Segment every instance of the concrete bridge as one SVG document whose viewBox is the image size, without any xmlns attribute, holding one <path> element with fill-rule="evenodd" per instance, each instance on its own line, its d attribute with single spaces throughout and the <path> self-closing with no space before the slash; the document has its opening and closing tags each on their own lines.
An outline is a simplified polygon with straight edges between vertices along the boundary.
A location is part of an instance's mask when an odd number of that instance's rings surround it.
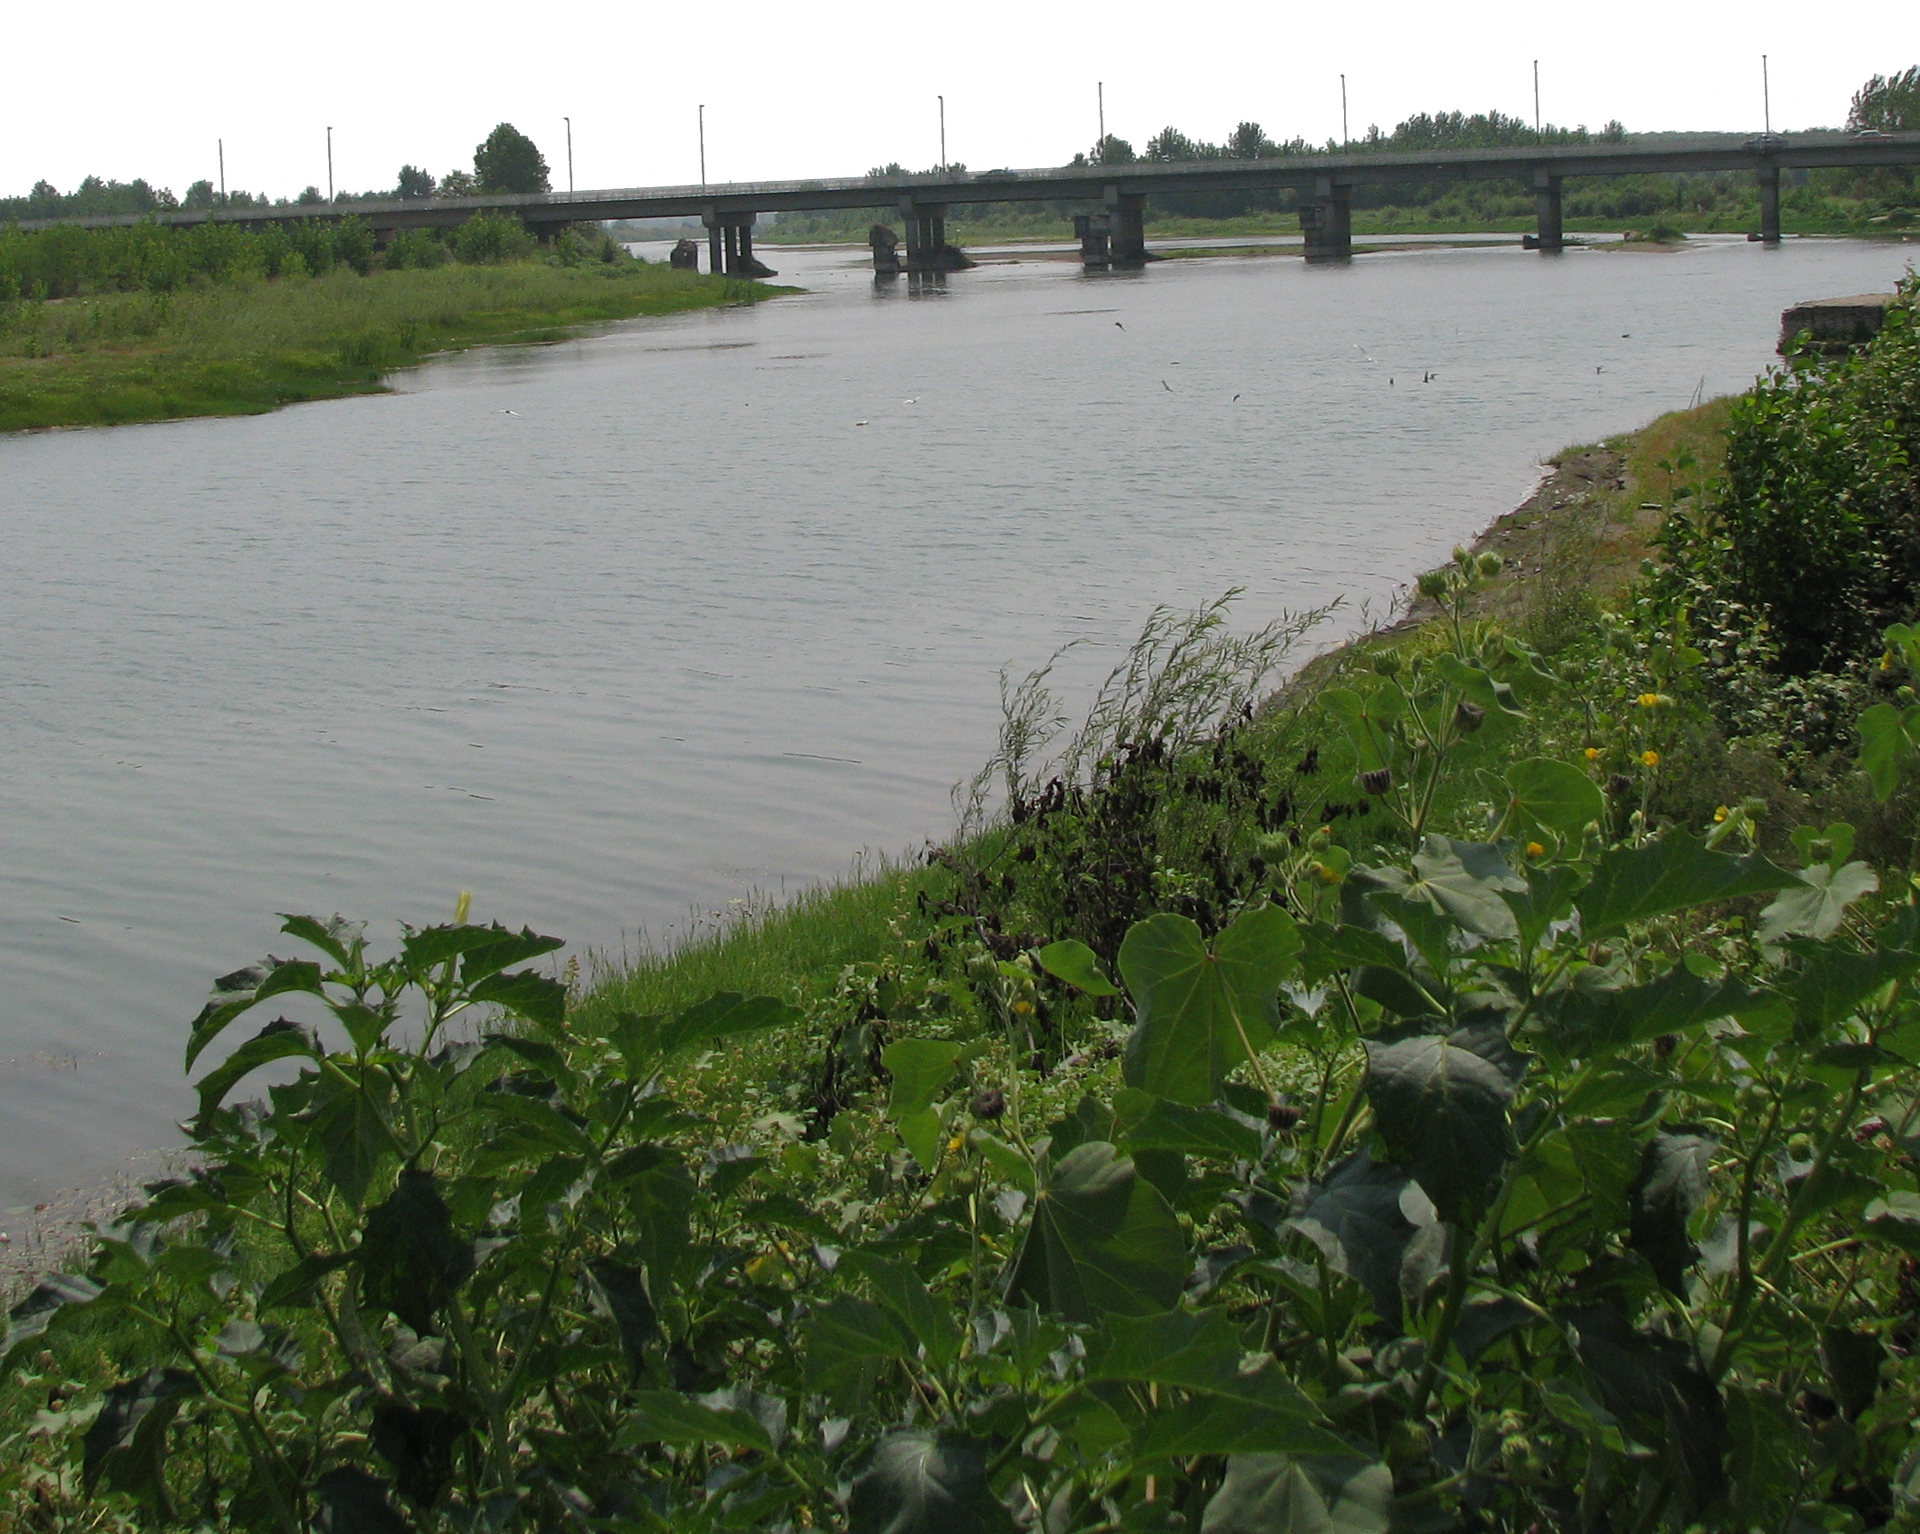
<svg viewBox="0 0 1920 1534">
<path fill-rule="evenodd" d="M 360 215 L 385 239 L 406 228 L 457 225 L 482 212 L 514 214 L 539 233 L 576 223 L 664 217 L 699 217 L 708 229 L 710 271 L 755 275 L 752 233 L 758 213 L 867 209 L 905 221 L 907 271 L 936 269 L 946 245 L 944 221 L 953 206 L 1009 202 L 1064 204 L 1073 210 L 1088 265 L 1131 265 L 1145 261 L 1145 200 L 1156 193 L 1291 190 L 1298 196 L 1308 259 L 1341 259 L 1351 254 L 1351 198 L 1355 187 L 1457 181 L 1515 180 L 1533 189 L 1539 227 L 1528 243 L 1549 254 L 1563 249 L 1562 188 L 1567 179 L 1737 171 L 1755 174 L 1760 191 L 1759 228 L 1749 237 L 1779 241 L 1781 173 L 1824 168 L 1912 167 L 1920 164 L 1920 132 L 1892 134 L 1700 135 L 1646 144 L 1595 143 L 1407 153 L 1352 152 L 1191 163 L 1152 162 L 922 176 L 696 185 L 561 193 L 394 200 L 23 222 L 23 230 L 64 222 L 94 227 L 144 222 L 257 224 Z"/>
</svg>

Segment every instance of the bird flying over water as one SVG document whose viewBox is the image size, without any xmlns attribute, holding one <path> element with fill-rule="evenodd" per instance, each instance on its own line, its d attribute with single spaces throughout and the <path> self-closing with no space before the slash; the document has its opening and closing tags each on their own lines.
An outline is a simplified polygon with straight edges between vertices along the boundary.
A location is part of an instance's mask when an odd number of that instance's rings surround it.
<svg viewBox="0 0 1920 1534">
<path fill-rule="evenodd" d="M 1240 393 L 1236 393 L 1232 398 L 1232 402 L 1237 402 L 1241 397 Z"/>
<path fill-rule="evenodd" d="M 1115 321 L 1114 324 L 1116 328 L 1126 329 L 1120 321 Z"/>
<path fill-rule="evenodd" d="M 514 410 L 503 408 L 500 413 L 504 415 L 518 417 L 520 413 Z"/>
<path fill-rule="evenodd" d="M 1165 379 L 1161 380 L 1163 388 L 1169 392 L 1173 392 Z"/>
</svg>

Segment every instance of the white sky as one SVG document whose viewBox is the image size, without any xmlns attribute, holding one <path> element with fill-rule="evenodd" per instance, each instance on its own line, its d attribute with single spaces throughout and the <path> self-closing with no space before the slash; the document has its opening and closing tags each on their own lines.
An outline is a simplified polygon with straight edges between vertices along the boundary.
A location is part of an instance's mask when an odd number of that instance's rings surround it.
<svg viewBox="0 0 1920 1534">
<path fill-rule="evenodd" d="M 1216 141 L 1249 116 L 1275 138 L 1339 136 L 1341 71 L 1346 72 L 1353 133 L 1421 111 L 1494 109 L 1532 117 L 1531 61 L 1540 59 L 1544 116 L 1567 125 L 1621 118 L 1630 129 L 1759 130 L 1761 52 L 1770 54 L 1774 128 L 1840 125 L 1851 93 L 1867 76 L 1920 62 L 1920 26 L 1912 0 L 1859 0 L 1823 19 L 1782 1 L 1620 0 L 1606 6 L 1491 0 L 1373 0 L 1372 4 L 1171 3 L 770 6 L 761 0 L 571 3 L 556 10 L 481 0 L 457 7 L 351 0 L 308 6 L 193 0 L 174 6 L 99 0 L 80 10 L 25 4 L 9 8 L 0 107 L 0 195 L 21 194 L 42 177 L 67 192 L 87 173 L 184 189 L 198 177 L 217 180 L 216 139 L 225 138 L 227 186 L 282 196 L 326 181 L 326 125 L 333 124 L 335 184 L 345 191 L 392 187 L 400 163 L 470 168 L 473 146 L 503 118 L 534 138 L 566 186 L 564 113 L 573 116 L 575 182 L 581 189 L 697 181 L 696 104 L 706 102 L 708 178 L 717 181 L 857 174 L 891 159 L 921 169 L 940 159 L 936 93 L 946 95 L 948 157 L 976 170 L 1061 164 L 1096 138 L 1096 81 L 1105 81 L 1107 128 L 1139 145 L 1165 124 Z"/>
</svg>

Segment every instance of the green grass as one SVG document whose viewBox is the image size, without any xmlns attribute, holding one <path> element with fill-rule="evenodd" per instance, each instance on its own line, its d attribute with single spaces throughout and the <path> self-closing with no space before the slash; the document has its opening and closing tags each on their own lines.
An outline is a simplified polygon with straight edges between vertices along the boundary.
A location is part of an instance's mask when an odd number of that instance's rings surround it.
<svg viewBox="0 0 1920 1534">
<path fill-rule="evenodd" d="M 492 343 L 550 341 L 618 320 L 756 300 L 782 290 L 637 263 L 575 266 L 522 262 L 357 274 L 341 268 L 325 276 L 207 286 L 173 294 L 112 293 L 0 308 L 0 431 L 262 412 L 300 401 L 381 392 L 386 373 L 439 352 Z"/>
</svg>

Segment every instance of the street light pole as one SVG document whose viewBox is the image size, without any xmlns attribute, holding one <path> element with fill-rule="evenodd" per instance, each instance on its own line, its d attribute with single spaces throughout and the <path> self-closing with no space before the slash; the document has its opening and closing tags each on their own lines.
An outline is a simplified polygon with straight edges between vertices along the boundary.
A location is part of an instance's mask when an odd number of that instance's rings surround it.
<svg viewBox="0 0 1920 1534">
<path fill-rule="evenodd" d="M 937 95 L 939 107 L 940 160 L 941 174 L 946 175 L 947 165 L 946 140 L 944 113 L 944 95 Z"/>
<path fill-rule="evenodd" d="M 700 104 L 698 108 L 699 120 L 699 148 L 700 180 L 702 188 L 706 188 L 707 180 L 704 141 L 704 104 Z"/>
<path fill-rule="evenodd" d="M 1106 135 L 1104 120 L 1104 82 L 1097 82 L 1097 93 L 1099 128 L 1098 144 L 1100 153 L 1104 155 Z"/>
<path fill-rule="evenodd" d="M 1762 57 L 1763 81 L 1763 112 L 1764 132 L 1771 137 L 1770 108 L 1770 85 L 1768 67 L 1768 55 L 1763 52 Z"/>
<path fill-rule="evenodd" d="M 569 191 L 571 195 L 574 191 L 574 178 L 573 153 L 570 116 L 563 115 L 563 121 L 566 126 L 566 143 Z"/>
<path fill-rule="evenodd" d="M 224 138 L 217 140 L 221 198 L 224 205 L 226 198 L 226 181 L 224 169 Z"/>
<path fill-rule="evenodd" d="M 333 128 L 331 124 L 326 128 L 327 138 L 328 198 L 330 204 L 335 199 L 332 145 L 332 138 Z"/>
<path fill-rule="evenodd" d="M 1342 108 L 1342 143 L 1343 149 L 1350 144 L 1350 136 L 1348 126 L 1348 113 L 1346 76 L 1343 72 L 1340 76 Z"/>
<path fill-rule="evenodd" d="M 1540 102 L 1539 62 L 1536 58 L 1533 62 L 1533 77 L 1534 99 L 1536 126 L 1536 137 L 1538 141 L 1544 142 Z"/>
</svg>

